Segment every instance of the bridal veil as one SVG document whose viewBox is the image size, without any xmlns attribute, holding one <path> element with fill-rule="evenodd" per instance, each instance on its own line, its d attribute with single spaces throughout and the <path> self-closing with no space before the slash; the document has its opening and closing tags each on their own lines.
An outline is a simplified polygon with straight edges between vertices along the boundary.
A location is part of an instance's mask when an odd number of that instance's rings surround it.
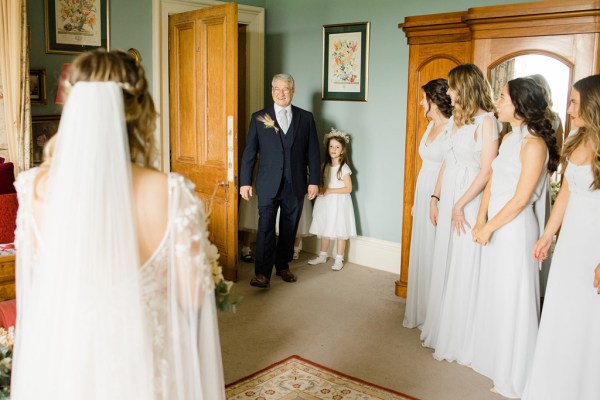
<svg viewBox="0 0 600 400">
<path fill-rule="evenodd" d="M 47 175 L 47 190 L 43 193 L 41 218 L 36 221 L 31 206 L 35 185 L 18 184 L 21 206 L 17 220 L 17 321 L 11 399 L 155 399 L 156 368 L 168 375 L 169 399 L 211 400 L 224 398 L 222 370 L 210 266 L 206 252 L 209 245 L 202 205 L 192 192 L 180 186 L 170 187 L 169 219 L 175 221 L 181 209 L 198 209 L 185 225 L 169 222 L 169 251 L 167 273 L 155 279 L 167 280 L 165 345 L 162 365 L 156 365 L 144 311 L 133 207 L 131 165 L 121 86 L 113 82 L 78 82 L 72 88 L 62 114 L 53 159 Z"/>
</svg>

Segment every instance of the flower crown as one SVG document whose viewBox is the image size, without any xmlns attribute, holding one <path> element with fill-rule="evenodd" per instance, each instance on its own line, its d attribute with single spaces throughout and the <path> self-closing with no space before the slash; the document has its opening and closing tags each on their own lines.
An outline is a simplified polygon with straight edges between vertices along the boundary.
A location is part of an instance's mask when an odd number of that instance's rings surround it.
<svg viewBox="0 0 600 400">
<path fill-rule="evenodd" d="M 330 138 L 331 138 L 335 137 L 340 138 L 346 142 L 344 143 L 348 143 L 350 142 L 350 138 L 348 134 L 342 131 L 336 129 L 332 127 L 330 132 L 324 135 L 324 144 L 326 145 Z"/>
</svg>

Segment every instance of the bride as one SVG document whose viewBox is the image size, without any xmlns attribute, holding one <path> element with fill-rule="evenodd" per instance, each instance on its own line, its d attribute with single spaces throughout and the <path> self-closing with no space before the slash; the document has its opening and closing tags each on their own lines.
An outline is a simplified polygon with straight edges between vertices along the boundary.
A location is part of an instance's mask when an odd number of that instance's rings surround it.
<svg viewBox="0 0 600 400">
<path fill-rule="evenodd" d="M 46 149 L 46 159 L 43 165 L 20 174 L 17 182 L 20 207 L 17 219 L 17 321 L 11 394 L 11 399 L 190 399 L 219 400 L 225 397 L 211 273 L 211 256 L 216 251 L 208 240 L 203 206 L 194 193 L 192 184 L 178 174 L 165 175 L 152 169 L 156 113 L 142 67 L 125 52 L 100 50 L 83 54 L 74 61 L 69 81 L 70 93 L 62 114 L 58 133 Z"/>
</svg>

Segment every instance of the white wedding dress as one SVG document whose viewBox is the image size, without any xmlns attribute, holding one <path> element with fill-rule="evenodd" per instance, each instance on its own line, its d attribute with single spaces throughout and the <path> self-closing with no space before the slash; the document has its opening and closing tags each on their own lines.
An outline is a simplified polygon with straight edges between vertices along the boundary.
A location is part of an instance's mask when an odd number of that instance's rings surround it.
<svg viewBox="0 0 600 400">
<path fill-rule="evenodd" d="M 593 285 L 594 270 L 600 262 L 600 190 L 592 190 L 590 186 L 593 180 L 591 165 L 577 165 L 569 162 L 564 175 L 569 187 L 569 197 L 551 266 L 531 371 L 522 400 L 562 400 L 566 399 L 589 400 L 600 400 L 600 297 Z"/>
<path fill-rule="evenodd" d="M 548 176 L 546 164 L 527 206 L 513 219 L 493 233 L 487 245 L 482 248 L 481 262 L 475 319 L 472 368 L 493 380 L 495 389 L 504 396 L 510 398 L 520 398 L 523 391 L 532 360 L 536 341 L 539 316 L 539 273 L 540 263 L 533 258 L 532 250 L 544 226 Z M 521 173 L 520 155 L 524 138 L 530 135 L 526 126 L 513 126 L 511 135 L 505 137 L 500 147 L 499 154 L 492 164 L 491 196 L 488 207 L 488 220 L 493 218 L 515 194 Z"/>
<path fill-rule="evenodd" d="M 426 144 L 433 126 L 433 122 L 429 122 L 419 146 L 419 154 L 422 160 L 422 165 L 416 183 L 413 206 L 413 221 L 412 225 L 407 294 L 403 326 L 407 328 L 421 327 L 425 319 L 431 275 L 434 242 L 436 229 L 429 219 L 429 206 L 443 158 L 443 151 L 442 142 L 447 130 L 439 133 L 432 143 Z"/>
<path fill-rule="evenodd" d="M 37 219 L 32 201 L 42 195 L 35 190 L 40 168 L 21 172 L 16 183 L 19 202 L 15 240 L 17 251 L 17 318 L 11 391 L 11 400 L 55 399 L 60 400 L 131 400 L 220 400 L 225 399 L 211 265 L 216 249 L 209 243 L 204 207 L 194 193 L 192 184 L 176 173 L 168 176 L 168 226 L 162 241 L 151 257 L 140 267 L 134 224 L 131 167 L 124 117 L 122 89 L 114 82 L 80 82 L 73 87 L 62 114 L 53 160 L 48 172 L 42 203 L 43 217 Z"/>
</svg>

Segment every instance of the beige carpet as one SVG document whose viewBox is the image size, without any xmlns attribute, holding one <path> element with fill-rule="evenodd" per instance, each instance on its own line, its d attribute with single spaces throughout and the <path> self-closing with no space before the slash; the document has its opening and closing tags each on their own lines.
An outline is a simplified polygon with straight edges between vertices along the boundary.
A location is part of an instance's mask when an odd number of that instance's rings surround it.
<svg viewBox="0 0 600 400">
<path fill-rule="evenodd" d="M 294 354 L 347 375 L 424 400 L 503 400 L 501 396 L 491 393 L 492 384 L 490 380 L 463 366 L 434 360 L 431 350 L 420 346 L 418 329 L 402 328 L 405 300 L 394 295 L 394 282 L 399 276 L 354 264 L 347 264 L 339 273 L 331 270 L 331 261 L 324 265 L 310 266 L 305 262 L 313 255 L 302 253 L 300 259 L 291 265 L 291 270 L 298 275 L 298 282 L 289 284 L 274 276 L 269 291 L 248 286 L 254 267 L 250 264 L 240 264 L 239 281 L 234 287 L 234 293 L 243 297 L 236 314 L 219 313 L 219 321 L 225 378 L 226 383 L 234 382 Z"/>
<path fill-rule="evenodd" d="M 341 400 L 417 400 L 389 389 L 379 387 L 359 379 L 345 375 L 294 355 L 270 366 L 246 378 L 228 385 L 227 390 L 227 400 L 279 400 L 283 399 L 304 400 L 330 399 Z"/>
</svg>

